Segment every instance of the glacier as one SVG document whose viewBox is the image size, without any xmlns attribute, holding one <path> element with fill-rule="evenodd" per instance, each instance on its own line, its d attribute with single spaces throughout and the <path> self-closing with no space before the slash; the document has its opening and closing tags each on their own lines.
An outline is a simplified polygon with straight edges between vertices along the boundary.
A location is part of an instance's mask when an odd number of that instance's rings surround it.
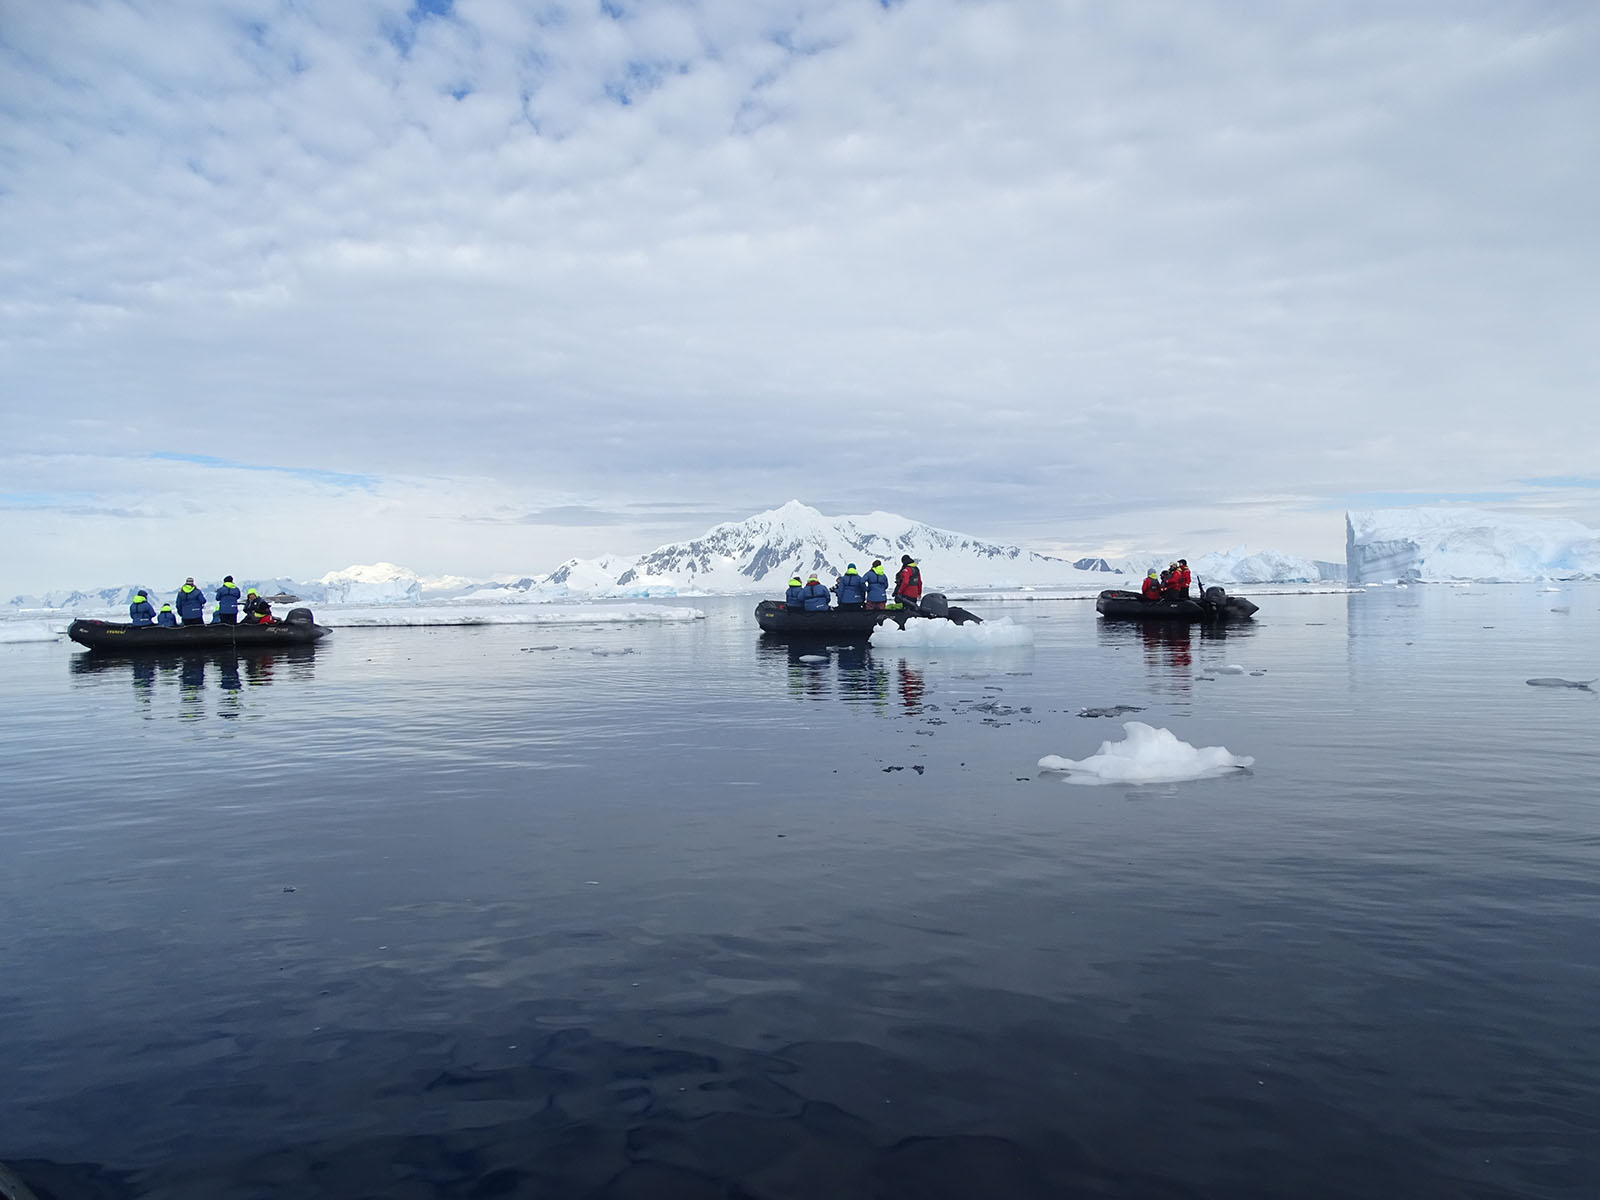
<svg viewBox="0 0 1600 1200">
<path fill-rule="evenodd" d="M 1346 513 L 1346 581 L 1351 585 L 1391 582 L 1442 581 L 1526 582 L 1600 578 L 1600 531 L 1568 519 L 1501 514 L 1468 507 L 1421 507 L 1398 509 L 1353 510 Z"/>
</svg>

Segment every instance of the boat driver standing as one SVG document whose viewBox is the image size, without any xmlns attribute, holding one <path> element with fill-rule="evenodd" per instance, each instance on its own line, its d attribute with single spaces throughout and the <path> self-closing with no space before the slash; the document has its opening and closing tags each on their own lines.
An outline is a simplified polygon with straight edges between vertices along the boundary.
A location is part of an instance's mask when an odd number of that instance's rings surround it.
<svg viewBox="0 0 1600 1200">
<path fill-rule="evenodd" d="M 905 607 L 914 611 L 919 608 L 923 587 L 919 568 L 910 555 L 902 555 L 902 566 L 896 577 L 894 594 L 896 599 Z"/>
</svg>

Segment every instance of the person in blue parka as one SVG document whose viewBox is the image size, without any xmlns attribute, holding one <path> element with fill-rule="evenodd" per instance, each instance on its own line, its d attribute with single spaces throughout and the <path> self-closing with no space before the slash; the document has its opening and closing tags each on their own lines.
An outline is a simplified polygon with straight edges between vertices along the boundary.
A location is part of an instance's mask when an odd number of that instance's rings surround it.
<svg viewBox="0 0 1600 1200">
<path fill-rule="evenodd" d="M 792 611 L 799 611 L 804 609 L 804 586 L 797 573 L 789 581 L 785 598 L 786 608 Z"/>
<path fill-rule="evenodd" d="M 863 608 L 867 592 L 867 585 L 854 563 L 850 563 L 843 574 L 837 578 L 834 590 L 838 598 L 838 607 L 842 610 L 859 610 Z"/>
<path fill-rule="evenodd" d="M 178 619 L 170 604 L 164 604 L 155 619 L 155 624 L 160 626 L 173 627 L 178 626 Z"/>
<path fill-rule="evenodd" d="M 808 612 L 827 611 L 830 606 L 830 591 L 828 587 L 820 582 L 818 575 L 814 571 L 809 576 L 803 591 L 803 602 L 804 610 Z"/>
<path fill-rule="evenodd" d="M 875 560 L 864 576 L 866 589 L 865 604 L 866 609 L 883 609 L 887 603 L 890 582 L 879 558 Z"/>
<path fill-rule="evenodd" d="M 226 575 L 221 586 L 216 590 L 215 597 L 217 607 L 213 617 L 213 623 L 228 624 L 237 624 L 238 607 L 241 597 L 240 589 L 235 585 L 232 575 Z"/>
<path fill-rule="evenodd" d="M 203 591 L 196 587 L 193 577 L 187 577 L 185 582 L 176 595 L 175 602 L 178 617 L 184 625 L 198 625 L 204 623 L 204 609 L 206 601 Z"/>
<path fill-rule="evenodd" d="M 138 626 L 145 626 L 152 625 L 155 621 L 155 609 L 142 590 L 135 593 L 130 606 L 130 618 L 133 625 Z"/>
</svg>

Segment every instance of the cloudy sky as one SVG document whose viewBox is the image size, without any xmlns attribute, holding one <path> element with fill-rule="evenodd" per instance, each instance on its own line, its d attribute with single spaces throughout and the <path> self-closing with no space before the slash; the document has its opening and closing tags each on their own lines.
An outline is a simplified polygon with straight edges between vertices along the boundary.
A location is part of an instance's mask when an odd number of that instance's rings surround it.
<svg viewBox="0 0 1600 1200">
<path fill-rule="evenodd" d="M 570 554 L 644 550 L 797 497 L 829 513 L 884 510 L 1049 552 L 1250 545 L 1341 558 L 1344 508 L 1445 501 L 1600 520 L 1600 153 L 1600 6 L 1584 3 L 961 0 L 0 0 L 0 592 L 232 572 L 303 577 L 377 558 L 469 576 L 547 570 Z"/>
</svg>

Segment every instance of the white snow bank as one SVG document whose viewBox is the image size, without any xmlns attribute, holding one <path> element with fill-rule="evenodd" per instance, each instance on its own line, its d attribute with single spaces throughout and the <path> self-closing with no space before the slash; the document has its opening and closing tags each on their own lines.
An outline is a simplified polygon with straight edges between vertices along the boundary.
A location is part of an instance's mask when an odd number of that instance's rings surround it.
<svg viewBox="0 0 1600 1200">
<path fill-rule="evenodd" d="M 500 624 L 527 625 L 556 625 L 636 623 L 676 623 L 704 619 L 705 613 L 700 609 L 649 605 L 540 605 L 508 606 L 495 604 L 478 607 L 451 604 L 390 607 L 318 609 L 315 614 L 317 623 L 332 628 L 394 626 L 446 626 Z"/>
<path fill-rule="evenodd" d="M 957 625 L 948 619 L 938 618 L 908 619 L 903 630 L 892 622 L 884 622 L 873 630 L 870 640 L 875 647 L 889 649 L 920 647 L 988 649 L 998 647 L 1032 646 L 1033 634 L 1031 628 L 1014 624 L 1009 617 L 990 621 Z"/>
<path fill-rule="evenodd" d="M 1121 742 L 1104 741 L 1096 754 L 1082 760 L 1072 760 L 1052 755 L 1040 759 L 1038 765 L 1042 770 L 1068 772 L 1067 782 L 1088 785 L 1127 783 L 1135 784 L 1176 782 L 1217 776 L 1254 765 L 1254 757 L 1233 755 L 1223 746 L 1199 748 L 1180 740 L 1169 730 L 1134 721 L 1124 723 L 1127 739 Z"/>
<path fill-rule="evenodd" d="M 43 621 L 25 620 L 0 622 L 0 644 L 14 644 L 58 641 L 65 634 L 60 621 Z"/>
</svg>

